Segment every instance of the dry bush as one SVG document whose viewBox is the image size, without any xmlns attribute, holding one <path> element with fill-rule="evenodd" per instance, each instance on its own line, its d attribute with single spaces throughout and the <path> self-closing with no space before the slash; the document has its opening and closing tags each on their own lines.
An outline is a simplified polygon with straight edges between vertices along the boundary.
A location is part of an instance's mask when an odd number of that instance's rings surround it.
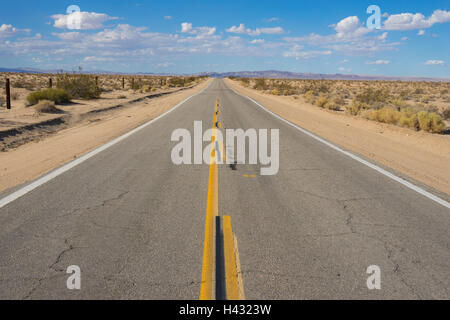
<svg viewBox="0 0 450 320">
<path fill-rule="evenodd" d="M 55 102 L 47 100 L 42 100 L 34 107 L 37 113 L 60 113 L 63 112 L 59 109 L 55 107 Z"/>
<path fill-rule="evenodd" d="M 66 91 L 62 89 L 47 89 L 40 91 L 34 92 L 28 95 L 27 100 L 30 105 L 34 105 L 36 104 L 41 100 L 47 100 L 52 101 L 58 104 L 66 103 L 70 102 L 72 98 L 70 94 Z"/>
<path fill-rule="evenodd" d="M 0 96 L 0 107 L 3 107 L 4 104 L 6 104 L 6 99 L 2 96 Z"/>
<path fill-rule="evenodd" d="M 398 124 L 404 127 L 410 128 L 412 129 L 419 130 L 420 128 L 419 124 L 416 110 L 415 110 L 411 108 L 404 108 L 406 109 L 401 109 L 400 114 L 400 118 L 398 122 Z"/>
<path fill-rule="evenodd" d="M 440 133 L 444 132 L 446 128 L 444 123 L 442 119 L 438 114 L 434 113 L 429 113 L 425 111 L 420 111 L 417 115 L 420 128 L 422 130 L 434 133 Z"/>
<path fill-rule="evenodd" d="M 400 112 L 389 107 L 384 107 L 380 109 L 372 111 L 369 114 L 369 119 L 372 120 L 384 123 L 392 124 L 396 124 L 399 122 L 400 118 Z"/>
<path fill-rule="evenodd" d="M 355 116 L 360 114 L 365 110 L 369 109 L 371 107 L 365 103 L 358 101 L 354 99 L 350 105 L 346 106 L 346 110 L 348 114 L 355 115 Z"/>
<path fill-rule="evenodd" d="M 329 105 L 330 101 L 326 96 L 320 96 L 317 100 L 315 104 L 316 104 L 317 107 L 321 108 L 325 108 L 328 103 Z"/>
<path fill-rule="evenodd" d="M 101 91 L 96 84 L 95 76 L 84 74 L 78 73 L 74 73 L 70 74 L 66 73 L 64 74 L 59 74 L 57 78 L 57 88 L 65 90 L 72 97 L 76 99 L 96 99 L 100 97 Z"/>
<path fill-rule="evenodd" d="M 306 102 L 313 104 L 315 104 L 316 98 L 316 97 L 313 91 L 311 90 L 307 91 L 304 95 L 304 98 Z"/>
<path fill-rule="evenodd" d="M 447 120 L 449 120 L 450 118 L 450 109 L 447 109 L 442 112 L 442 117 Z"/>
</svg>

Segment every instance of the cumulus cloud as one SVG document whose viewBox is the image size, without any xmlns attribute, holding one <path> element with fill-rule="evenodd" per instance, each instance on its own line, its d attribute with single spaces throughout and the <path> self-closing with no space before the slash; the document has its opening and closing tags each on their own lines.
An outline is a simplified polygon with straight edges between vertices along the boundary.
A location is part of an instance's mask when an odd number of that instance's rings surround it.
<svg viewBox="0 0 450 320">
<path fill-rule="evenodd" d="M 351 38 L 360 37 L 370 32 L 370 30 L 364 27 L 357 16 L 350 16 L 338 22 L 334 29 L 337 33 L 336 37 L 341 38 Z"/>
<path fill-rule="evenodd" d="M 19 30 L 11 25 L 2 24 L 0 27 L 0 39 L 11 37 L 15 35 L 19 32 Z"/>
<path fill-rule="evenodd" d="M 425 62 L 425 65 L 438 65 L 442 66 L 445 65 L 445 62 L 441 60 L 429 60 Z"/>
<path fill-rule="evenodd" d="M 367 61 L 366 64 L 371 65 L 386 65 L 390 64 L 390 60 L 377 60 L 375 61 Z"/>
<path fill-rule="evenodd" d="M 328 35 L 321 35 L 313 33 L 309 35 L 301 37 L 287 37 L 283 39 L 288 43 L 307 44 L 313 46 L 317 46 L 349 55 L 368 55 L 376 52 L 394 50 L 398 43 L 390 43 L 386 42 L 388 34 L 386 32 L 379 36 L 371 36 L 372 30 L 367 29 L 359 19 L 357 16 L 351 16 L 343 19 L 336 24 L 330 26 L 334 28 L 335 33 Z"/>
<path fill-rule="evenodd" d="M 267 28 L 258 28 L 253 30 L 249 28 L 246 28 L 244 24 L 241 23 L 239 26 L 233 26 L 225 30 L 229 33 L 241 34 L 245 34 L 251 36 L 258 36 L 262 34 L 283 34 L 284 32 L 283 28 L 279 27 Z"/>
<path fill-rule="evenodd" d="M 216 33 L 216 28 L 214 27 L 205 27 L 207 26 L 201 27 L 193 27 L 192 23 L 189 23 L 185 22 L 181 24 L 182 27 L 181 32 L 184 33 L 199 35 L 208 36 L 214 35 L 215 31 Z"/>
<path fill-rule="evenodd" d="M 426 33 L 425 30 L 418 30 L 420 31 L 416 34 L 420 36 L 426 35 L 424 34 Z"/>
<path fill-rule="evenodd" d="M 107 14 L 91 12 L 75 12 L 66 15 L 62 14 L 57 14 L 50 16 L 54 21 L 54 27 L 64 29 L 70 29 L 71 24 L 73 24 L 73 21 L 79 21 L 79 30 L 89 30 L 100 29 L 104 27 L 103 23 L 107 21 L 118 19 L 117 17 L 111 17 Z"/>
<path fill-rule="evenodd" d="M 389 30 L 403 30 L 426 29 L 431 27 L 437 23 L 443 23 L 450 22 L 450 11 L 442 10 L 435 10 L 431 16 L 427 18 L 421 13 L 411 14 L 413 13 L 403 13 L 394 15 L 390 15 L 384 23 L 384 29 Z"/>
</svg>

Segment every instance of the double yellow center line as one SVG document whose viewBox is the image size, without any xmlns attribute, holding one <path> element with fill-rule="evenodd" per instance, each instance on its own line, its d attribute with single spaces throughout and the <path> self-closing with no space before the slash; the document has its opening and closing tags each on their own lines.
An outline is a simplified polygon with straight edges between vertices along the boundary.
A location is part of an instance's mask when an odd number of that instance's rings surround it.
<svg viewBox="0 0 450 320">
<path fill-rule="evenodd" d="M 238 253 L 237 248 L 237 241 L 232 231 L 231 224 L 231 218 L 227 216 L 222 217 L 223 234 L 216 234 L 216 219 L 219 215 L 218 208 L 218 170 L 216 154 L 216 142 L 217 138 L 216 133 L 220 125 L 218 119 L 219 109 L 219 100 L 216 100 L 213 117 L 211 144 L 211 149 L 209 175 L 208 192 L 206 210 L 205 237 L 203 252 L 203 257 L 202 276 L 200 292 L 200 300 L 211 300 L 215 299 L 217 267 L 216 255 L 217 249 L 224 250 L 221 254 L 224 259 L 224 271 L 225 295 L 227 300 L 237 300 L 244 299 L 244 294 Z M 223 248 L 217 248 L 215 244 L 218 236 L 223 240 Z M 217 142 L 222 143 L 222 141 Z"/>
</svg>

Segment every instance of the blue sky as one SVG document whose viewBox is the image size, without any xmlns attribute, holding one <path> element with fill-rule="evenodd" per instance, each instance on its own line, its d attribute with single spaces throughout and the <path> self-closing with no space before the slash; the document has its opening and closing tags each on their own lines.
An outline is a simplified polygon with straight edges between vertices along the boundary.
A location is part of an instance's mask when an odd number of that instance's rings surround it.
<svg viewBox="0 0 450 320">
<path fill-rule="evenodd" d="M 121 72 L 163 72 L 190 73 L 206 71 L 279 70 L 298 72 L 367 74 L 378 75 L 450 77 L 450 0 L 440 1 L 281 1 L 251 0 L 229 1 L 97 1 L 30 1 L 16 0 L 2 3 L 0 14 L 0 67 L 31 67 L 45 69 L 73 69 L 80 65 L 86 70 L 105 70 Z M 383 13 L 381 30 L 368 30 L 366 23 L 368 16 L 366 10 L 369 5 L 378 5 Z M 70 5 L 78 5 L 82 13 L 69 15 L 65 12 Z M 74 28 L 68 20 L 79 17 L 80 25 Z"/>
</svg>

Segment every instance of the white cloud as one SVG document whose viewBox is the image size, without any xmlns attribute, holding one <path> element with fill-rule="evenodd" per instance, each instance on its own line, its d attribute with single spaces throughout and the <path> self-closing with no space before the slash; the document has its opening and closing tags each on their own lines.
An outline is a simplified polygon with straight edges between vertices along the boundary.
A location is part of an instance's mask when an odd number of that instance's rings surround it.
<svg viewBox="0 0 450 320">
<path fill-rule="evenodd" d="M 209 36 L 214 35 L 215 31 L 216 33 L 216 28 L 214 27 L 193 27 L 192 23 L 189 23 L 185 22 L 181 24 L 182 27 L 181 32 L 191 34 L 203 36 Z"/>
<path fill-rule="evenodd" d="M 284 32 L 283 28 L 279 27 L 267 28 L 258 28 L 254 30 L 245 27 L 245 25 L 241 23 L 239 26 L 233 26 L 225 30 L 229 33 L 242 34 L 246 34 L 250 36 L 258 36 L 262 34 L 283 34 Z"/>
<path fill-rule="evenodd" d="M 283 53 L 283 56 L 287 58 L 295 58 L 296 60 L 305 59 L 310 59 L 315 58 L 321 56 L 331 55 L 332 51 L 328 50 L 324 51 L 320 50 L 317 50 L 303 51 L 303 48 L 305 47 L 298 45 L 293 46 L 290 50 Z"/>
<path fill-rule="evenodd" d="M 111 17 L 106 14 L 101 13 L 89 12 L 75 12 L 66 15 L 62 14 L 57 14 L 50 16 L 54 21 L 54 27 L 64 29 L 69 29 L 70 25 L 70 21 L 73 21 L 79 19 L 80 23 L 80 30 L 89 30 L 100 29 L 104 27 L 103 23 L 110 20 L 115 20 L 119 18 L 115 17 Z"/>
<path fill-rule="evenodd" d="M 252 40 L 251 43 L 254 44 L 261 44 L 265 43 L 265 40 L 263 39 L 254 39 L 256 40 Z"/>
<path fill-rule="evenodd" d="M 360 37 L 370 32 L 370 30 L 364 27 L 362 23 L 360 21 L 358 17 L 354 16 L 350 16 L 338 22 L 334 29 L 337 33 L 336 37 L 341 38 L 351 38 Z"/>
<path fill-rule="evenodd" d="M 389 16 L 389 17 L 384 23 L 384 29 L 389 30 L 403 30 L 426 29 L 431 27 L 437 23 L 443 23 L 450 22 L 450 11 L 442 10 L 435 10 L 431 16 L 427 18 L 421 13 L 411 14 L 413 13 L 403 13 Z"/>
<path fill-rule="evenodd" d="M 404 36 L 406 37 L 402 37 L 401 40 L 402 41 L 404 41 L 408 40 L 408 37 Z"/>
<path fill-rule="evenodd" d="M 114 61 L 114 59 L 110 57 L 104 57 L 88 56 L 90 57 L 86 57 L 82 60 L 85 62 L 109 62 Z"/>
<path fill-rule="evenodd" d="M 425 62 L 425 65 L 438 65 L 442 66 L 445 65 L 445 62 L 441 60 L 429 60 Z"/>
<path fill-rule="evenodd" d="M 174 17 L 170 16 L 164 16 L 164 19 L 169 20 L 170 20 Z"/>
<path fill-rule="evenodd" d="M 377 60 L 375 61 L 367 61 L 366 64 L 371 65 L 386 65 L 390 64 L 390 60 Z"/>
<path fill-rule="evenodd" d="M 418 30 L 420 31 L 416 34 L 420 36 L 426 35 L 424 34 L 426 33 L 425 30 Z"/>
<path fill-rule="evenodd" d="M 337 33 L 328 35 L 321 35 L 313 33 L 307 36 L 294 38 L 285 37 L 284 40 L 289 43 L 306 44 L 313 46 L 317 46 L 349 55 L 369 55 L 381 51 L 387 51 L 394 50 L 399 43 L 387 43 L 387 33 L 384 33 L 380 36 L 370 36 L 371 30 L 364 27 L 363 23 L 360 22 L 359 18 L 355 16 L 351 16 L 341 20 L 336 25 L 331 25 Z"/>
<path fill-rule="evenodd" d="M 274 22 L 279 21 L 279 18 L 277 17 L 273 17 L 265 20 L 268 22 Z"/>
<path fill-rule="evenodd" d="M 0 39 L 1 39 L 14 36 L 15 35 L 20 31 L 11 25 L 2 24 L 0 27 Z"/>
<path fill-rule="evenodd" d="M 387 39 L 388 34 L 389 33 L 385 32 L 380 36 L 379 35 L 378 39 L 383 41 Z"/>
</svg>

